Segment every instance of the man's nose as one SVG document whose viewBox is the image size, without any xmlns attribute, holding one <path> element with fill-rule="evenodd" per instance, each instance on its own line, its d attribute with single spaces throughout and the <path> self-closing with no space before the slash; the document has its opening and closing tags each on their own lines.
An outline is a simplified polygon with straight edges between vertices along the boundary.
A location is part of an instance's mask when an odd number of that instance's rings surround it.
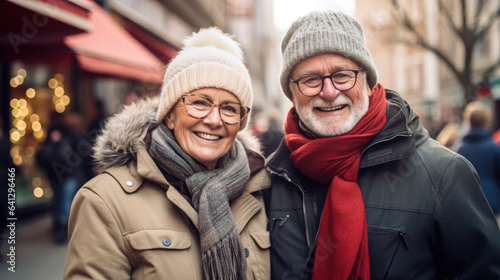
<svg viewBox="0 0 500 280">
<path fill-rule="evenodd" d="M 319 95 L 322 98 L 328 101 L 332 101 L 342 92 L 340 91 L 334 87 L 333 82 L 330 78 L 326 78 L 323 82 L 323 88 Z"/>
</svg>

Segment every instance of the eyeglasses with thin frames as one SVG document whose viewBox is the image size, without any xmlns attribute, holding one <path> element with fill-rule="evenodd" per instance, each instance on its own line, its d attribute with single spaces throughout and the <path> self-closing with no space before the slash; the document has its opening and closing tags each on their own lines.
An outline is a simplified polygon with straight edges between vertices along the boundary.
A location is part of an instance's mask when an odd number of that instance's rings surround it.
<svg viewBox="0 0 500 280">
<path fill-rule="evenodd" d="M 251 109 L 239 103 L 235 102 L 224 102 L 220 104 L 216 104 L 212 101 L 206 97 L 201 95 L 195 94 L 186 94 L 182 96 L 182 100 L 185 105 L 186 110 L 189 115 L 194 118 L 198 119 L 202 119 L 208 116 L 212 111 L 214 107 L 217 107 L 222 121 L 223 121 L 227 124 L 236 124 L 241 122 L 247 115 Z"/>
<path fill-rule="evenodd" d="M 357 81 L 357 76 L 360 71 L 363 71 L 363 68 L 357 70 L 349 69 L 344 69 L 336 71 L 330 75 L 322 76 L 314 75 L 310 75 L 304 76 L 296 80 L 290 79 L 290 82 L 295 83 L 302 94 L 306 96 L 311 97 L 318 95 L 322 92 L 324 84 L 324 79 L 330 79 L 333 85 L 337 90 L 341 91 L 345 91 L 349 90 L 353 88 Z"/>
</svg>

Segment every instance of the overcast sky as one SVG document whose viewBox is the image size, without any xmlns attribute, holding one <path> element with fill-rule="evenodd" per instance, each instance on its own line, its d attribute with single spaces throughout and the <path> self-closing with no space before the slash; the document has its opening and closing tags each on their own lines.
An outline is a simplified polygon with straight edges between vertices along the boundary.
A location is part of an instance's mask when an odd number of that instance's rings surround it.
<svg viewBox="0 0 500 280">
<path fill-rule="evenodd" d="M 276 28 L 281 31 L 286 30 L 295 19 L 313 10 L 323 10 L 327 9 L 336 10 L 341 10 L 349 14 L 354 15 L 356 0 L 274 0 L 274 19 Z"/>
</svg>

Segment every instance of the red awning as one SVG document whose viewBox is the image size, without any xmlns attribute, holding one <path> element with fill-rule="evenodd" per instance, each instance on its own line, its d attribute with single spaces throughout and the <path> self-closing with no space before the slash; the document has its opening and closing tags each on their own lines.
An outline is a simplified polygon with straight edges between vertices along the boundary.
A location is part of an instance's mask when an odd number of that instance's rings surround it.
<svg viewBox="0 0 500 280">
<path fill-rule="evenodd" d="M 125 22 L 124 28 L 133 36 L 145 46 L 161 60 L 166 64 L 177 55 L 178 51 L 175 47 L 171 46 L 148 34 L 140 29 L 130 22 Z"/>
<path fill-rule="evenodd" d="M 82 69 L 88 72 L 122 77 L 135 80 L 160 84 L 162 82 L 165 64 L 154 55 L 120 26 L 99 6 L 94 2 L 90 0 L 79 0 L 77 1 L 89 7 L 91 11 L 89 17 L 93 27 L 89 32 L 65 37 L 64 43 L 73 50 Z"/>
<path fill-rule="evenodd" d="M 41 46 L 60 43 L 62 37 L 87 31 L 91 29 L 91 24 L 88 20 L 88 9 L 84 6 L 79 5 L 73 2 L 61 0 L 41 0 L 37 1 L 13 0 L 0 2 L 0 37 L 0 48 L 2 48 L 2 52 L 13 52 L 17 54 L 22 51 L 24 51 L 26 47 Z"/>
</svg>

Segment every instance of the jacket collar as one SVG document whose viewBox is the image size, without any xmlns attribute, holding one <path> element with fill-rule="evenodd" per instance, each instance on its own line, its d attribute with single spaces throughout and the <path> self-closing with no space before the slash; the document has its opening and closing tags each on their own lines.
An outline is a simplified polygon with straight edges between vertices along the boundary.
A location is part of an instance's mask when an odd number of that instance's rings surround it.
<svg viewBox="0 0 500 280">
<path fill-rule="evenodd" d="M 270 172 L 278 175 L 285 178 L 285 179 L 298 186 L 300 186 L 300 172 L 294 167 L 293 163 L 290 159 L 291 151 L 287 146 L 285 138 L 283 138 L 277 150 L 266 159 L 266 164 L 267 168 Z"/>
<path fill-rule="evenodd" d="M 415 152 L 416 148 L 429 138 L 428 132 L 422 125 L 417 114 L 399 94 L 391 90 L 386 89 L 387 107 L 387 119 L 385 127 L 373 138 L 363 150 L 359 169 L 400 159 L 409 157 Z"/>
<path fill-rule="evenodd" d="M 483 141 L 488 140 L 491 138 L 491 134 L 488 130 L 481 128 L 471 128 L 465 135 L 463 138 L 463 142 L 466 143 L 482 142 Z"/>
</svg>

